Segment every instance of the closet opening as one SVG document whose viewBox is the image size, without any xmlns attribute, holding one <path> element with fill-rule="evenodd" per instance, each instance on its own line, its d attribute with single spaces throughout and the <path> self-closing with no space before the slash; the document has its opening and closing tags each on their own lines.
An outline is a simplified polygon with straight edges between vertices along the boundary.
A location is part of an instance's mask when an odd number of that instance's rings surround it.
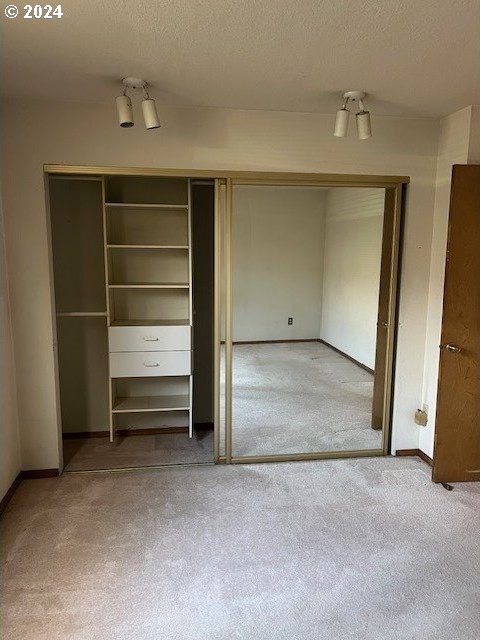
<svg viewBox="0 0 480 640">
<path fill-rule="evenodd" d="M 399 283 L 400 234 L 406 177 L 193 171 L 191 177 L 165 170 L 49 166 L 45 166 L 49 209 L 58 417 L 62 437 L 64 470 L 75 471 L 152 467 L 166 465 L 261 462 L 386 455 L 390 447 Z"/>
<path fill-rule="evenodd" d="M 85 176 L 56 174 L 48 176 L 48 190 L 54 294 L 58 385 L 65 472 L 213 462 L 214 382 L 214 181 L 198 181 L 185 178 L 94 175 Z"/>
</svg>

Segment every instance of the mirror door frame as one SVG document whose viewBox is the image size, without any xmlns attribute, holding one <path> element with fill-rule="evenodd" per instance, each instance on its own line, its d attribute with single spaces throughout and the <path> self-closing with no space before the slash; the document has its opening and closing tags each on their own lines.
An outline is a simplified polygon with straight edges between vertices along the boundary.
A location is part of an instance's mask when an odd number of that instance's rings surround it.
<svg viewBox="0 0 480 640">
<path fill-rule="evenodd" d="M 254 177 L 244 176 L 227 177 L 224 182 L 226 189 L 224 212 L 220 211 L 220 195 L 217 200 L 216 227 L 220 245 L 220 235 L 224 233 L 225 242 L 223 262 L 218 251 L 218 277 L 216 281 L 216 330 L 215 342 L 218 354 L 218 365 L 215 372 L 216 389 L 220 394 L 220 353 L 223 334 L 225 349 L 224 384 L 225 391 L 223 424 L 224 428 L 224 450 L 220 451 L 220 435 L 215 453 L 216 462 L 227 464 L 236 464 L 380 456 L 388 455 L 390 446 L 396 338 L 397 334 L 397 315 L 399 284 L 400 245 L 404 203 L 404 185 L 409 181 L 402 178 L 390 180 L 385 176 L 354 176 L 342 175 L 340 180 L 332 180 L 330 176 L 318 175 L 314 178 L 296 178 L 283 174 L 258 174 Z M 384 357 L 376 360 L 376 366 L 381 359 L 381 374 L 374 382 L 374 409 L 382 418 L 382 440 L 380 448 L 374 449 L 275 454 L 267 455 L 235 456 L 233 450 L 232 399 L 233 314 L 232 245 L 233 190 L 235 186 L 309 186 L 324 187 L 381 188 L 385 190 L 384 229 L 382 243 L 381 286 L 377 328 L 377 346 L 381 343 Z M 220 289 L 220 273 L 225 272 L 225 297 L 224 331 L 221 326 Z M 218 412 L 218 428 L 223 423 Z"/>
</svg>

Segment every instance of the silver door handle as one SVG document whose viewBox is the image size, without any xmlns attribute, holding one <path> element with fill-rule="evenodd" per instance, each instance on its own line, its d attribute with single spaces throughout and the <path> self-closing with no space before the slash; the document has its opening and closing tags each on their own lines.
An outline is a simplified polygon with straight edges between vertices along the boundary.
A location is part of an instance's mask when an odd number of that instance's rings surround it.
<svg viewBox="0 0 480 640">
<path fill-rule="evenodd" d="M 157 337 L 148 337 L 144 336 L 143 339 L 145 341 L 157 341 L 160 339 Z"/>
<path fill-rule="evenodd" d="M 452 353 L 459 353 L 461 352 L 461 348 L 454 345 L 448 344 L 445 347 L 446 350 Z"/>
</svg>

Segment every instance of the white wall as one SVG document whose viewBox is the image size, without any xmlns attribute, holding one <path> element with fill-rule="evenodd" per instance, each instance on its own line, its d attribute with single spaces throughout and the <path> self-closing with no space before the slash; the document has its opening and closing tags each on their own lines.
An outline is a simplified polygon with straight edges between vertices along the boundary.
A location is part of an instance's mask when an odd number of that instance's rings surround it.
<svg viewBox="0 0 480 640">
<path fill-rule="evenodd" d="M 470 135 L 469 140 L 468 163 L 471 164 L 480 164 L 480 106 L 475 105 L 471 107 L 471 112 Z"/>
<path fill-rule="evenodd" d="M 234 203 L 232 227 L 233 287 L 233 341 L 244 341 L 318 338 L 321 310 L 321 288 L 323 265 L 323 251 L 324 191 L 313 188 L 271 186 L 239 186 L 234 188 Z M 293 317 L 293 325 L 288 325 L 288 317 Z"/>
<path fill-rule="evenodd" d="M 160 109 L 162 129 L 147 131 L 139 124 L 128 130 L 117 127 L 113 99 L 111 104 L 101 105 L 48 102 L 5 101 L 2 112 L 2 176 L 18 394 L 24 468 L 54 468 L 60 460 L 55 399 L 53 344 L 43 172 L 43 163 L 89 164 L 94 165 L 223 169 L 408 175 L 412 178 L 408 190 L 403 259 L 392 449 L 418 447 L 418 429 L 412 417 L 422 390 L 427 306 L 418 302 L 427 299 L 438 123 L 430 119 L 376 117 L 373 122 L 374 137 L 360 142 L 353 133 L 343 140 L 333 137 L 334 115 L 212 109 Z"/>
<path fill-rule="evenodd" d="M 20 444 L 20 436 L 18 426 L 14 363 L 13 357 L 9 299 L 7 285 L 4 233 L 3 208 L 0 200 L 0 499 L 2 499 L 21 469 Z"/>
<path fill-rule="evenodd" d="M 467 164 L 469 157 L 469 148 L 478 142 L 474 135 L 471 139 L 472 108 L 468 107 L 441 119 L 438 148 L 438 156 L 436 170 L 433 230 L 428 305 L 423 402 L 419 398 L 419 405 L 425 403 L 428 407 L 428 426 L 419 431 L 419 448 L 429 456 L 433 456 L 438 375 L 439 367 L 439 350 L 442 321 L 443 291 L 451 184 L 452 164 Z"/>
<path fill-rule="evenodd" d="M 376 338 L 384 205 L 385 191 L 381 189 L 334 188 L 327 191 L 325 213 L 325 236 L 321 338 L 368 367 L 374 370 L 375 362 Z"/>
</svg>

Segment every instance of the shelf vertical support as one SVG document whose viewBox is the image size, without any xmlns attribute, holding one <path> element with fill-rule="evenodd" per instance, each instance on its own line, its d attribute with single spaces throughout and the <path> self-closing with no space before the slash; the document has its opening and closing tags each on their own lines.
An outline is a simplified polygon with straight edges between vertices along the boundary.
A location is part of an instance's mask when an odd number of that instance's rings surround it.
<svg viewBox="0 0 480 640">
<path fill-rule="evenodd" d="M 220 400 L 221 386 L 220 382 L 221 370 L 221 281 L 221 247 L 222 227 L 221 204 L 221 181 L 215 178 L 214 187 L 214 324 L 214 421 L 214 459 L 215 463 L 219 463 L 220 453 L 220 431 L 221 427 L 220 412 Z"/>
<path fill-rule="evenodd" d="M 191 204 L 191 181 L 189 178 L 187 191 L 188 197 L 188 267 L 189 289 L 189 322 L 191 335 L 190 350 L 190 360 L 191 364 L 189 380 L 189 401 L 188 424 L 189 439 L 193 437 L 193 392 L 194 390 L 193 377 L 194 357 L 193 359 L 194 349 L 193 316 L 194 312 L 193 307 L 193 280 L 192 275 L 193 271 L 192 266 L 192 227 Z"/>
<path fill-rule="evenodd" d="M 232 462 L 232 360 L 233 355 L 232 332 L 232 305 L 233 301 L 232 288 L 232 224 L 233 190 L 232 181 L 229 177 L 226 182 L 226 204 L 225 227 L 225 257 L 224 261 L 225 275 L 225 287 L 226 291 L 225 296 L 225 460 L 228 465 Z"/>
<path fill-rule="evenodd" d="M 104 257 L 105 289 L 106 305 L 107 327 L 107 331 L 111 324 L 110 294 L 109 293 L 109 263 L 108 240 L 108 226 L 106 200 L 106 190 L 105 177 L 102 177 L 102 198 L 103 220 L 103 235 Z M 108 361 L 108 375 L 109 415 L 109 438 L 112 444 L 115 440 L 114 418 L 113 411 L 113 381 L 110 374 L 110 366 Z"/>
</svg>

